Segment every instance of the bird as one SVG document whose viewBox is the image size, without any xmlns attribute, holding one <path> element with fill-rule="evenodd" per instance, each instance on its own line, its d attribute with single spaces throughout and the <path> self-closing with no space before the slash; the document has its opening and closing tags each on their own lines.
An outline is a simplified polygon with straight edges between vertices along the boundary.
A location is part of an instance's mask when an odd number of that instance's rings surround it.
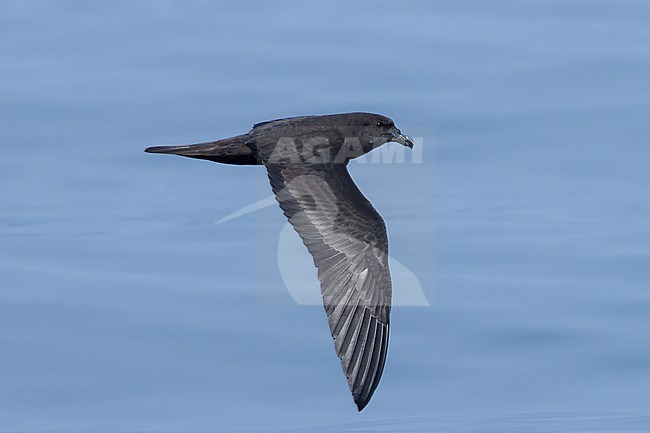
<svg viewBox="0 0 650 433">
<path fill-rule="evenodd" d="M 349 162 L 388 142 L 395 142 L 412 149 L 415 142 L 397 128 L 393 120 L 380 114 L 355 112 L 351 113 L 291 117 L 256 123 L 249 132 L 229 138 L 189 145 L 148 147 L 146 153 L 169 154 L 233 165 L 263 165 L 266 169 L 272 190 L 284 214 L 302 240 L 312 257 L 318 274 L 323 302 L 336 352 L 339 358 L 358 412 L 364 409 L 376 390 L 386 362 L 392 293 L 392 285 L 388 262 L 388 240 L 384 220 L 357 187 L 346 168 Z"/>
</svg>

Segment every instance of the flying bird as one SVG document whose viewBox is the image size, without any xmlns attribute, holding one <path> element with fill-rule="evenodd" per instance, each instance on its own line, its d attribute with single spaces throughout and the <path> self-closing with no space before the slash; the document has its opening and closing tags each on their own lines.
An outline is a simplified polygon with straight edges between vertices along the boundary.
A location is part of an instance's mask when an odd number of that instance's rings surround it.
<svg viewBox="0 0 650 433">
<path fill-rule="evenodd" d="M 274 194 L 283 212 L 306 246 L 318 271 L 324 305 L 335 347 L 359 412 L 367 405 L 378 384 L 385 365 L 388 343 L 392 287 L 388 263 L 388 241 L 384 221 L 354 183 L 347 170 L 348 162 L 388 142 L 397 142 L 412 149 L 414 141 L 399 130 L 390 118 L 373 113 L 347 113 L 341 114 L 285 118 L 255 124 L 248 133 L 211 142 L 179 146 L 161 146 L 146 148 L 146 152 L 178 155 L 228 164 L 243 165 L 265 165 Z"/>
</svg>

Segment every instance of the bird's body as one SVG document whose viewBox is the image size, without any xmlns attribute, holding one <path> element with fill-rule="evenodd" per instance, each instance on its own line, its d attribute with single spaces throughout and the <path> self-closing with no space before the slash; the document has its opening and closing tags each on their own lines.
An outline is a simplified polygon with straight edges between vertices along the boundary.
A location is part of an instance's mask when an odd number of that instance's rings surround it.
<svg viewBox="0 0 650 433">
<path fill-rule="evenodd" d="M 367 113 L 349 113 L 333 115 L 297 117 L 258 123 L 246 134 L 213 142 L 184 146 L 165 146 L 145 149 L 151 153 L 167 153 L 237 165 L 262 165 L 266 167 L 273 191 L 284 213 L 307 247 L 317 268 L 325 307 L 336 350 L 358 409 L 363 409 L 376 389 L 384 367 L 386 357 L 392 289 L 388 263 L 388 243 L 384 221 L 354 183 L 347 170 L 348 161 L 392 140 L 412 148 L 413 142 L 396 128 L 392 120 L 384 116 Z"/>
</svg>

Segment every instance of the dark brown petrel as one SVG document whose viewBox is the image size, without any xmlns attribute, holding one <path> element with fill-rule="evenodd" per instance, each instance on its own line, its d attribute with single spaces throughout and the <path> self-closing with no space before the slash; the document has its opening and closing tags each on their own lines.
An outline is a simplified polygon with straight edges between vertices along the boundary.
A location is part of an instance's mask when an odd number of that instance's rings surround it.
<svg viewBox="0 0 650 433">
<path fill-rule="evenodd" d="M 399 130 L 391 119 L 381 115 L 368 113 L 349 113 L 330 115 L 286 118 L 256 124 L 249 133 L 212 142 L 181 146 L 149 147 L 145 152 L 171 154 L 235 165 L 262 165 L 266 167 L 273 191 L 284 213 L 307 247 L 317 268 L 324 304 L 335 346 L 355 402 L 360 411 L 367 405 L 379 382 L 385 363 L 388 341 L 392 288 L 388 264 L 388 240 L 383 219 L 355 185 L 346 168 L 348 162 L 388 142 L 397 142 L 412 149 L 413 141 Z"/>
</svg>

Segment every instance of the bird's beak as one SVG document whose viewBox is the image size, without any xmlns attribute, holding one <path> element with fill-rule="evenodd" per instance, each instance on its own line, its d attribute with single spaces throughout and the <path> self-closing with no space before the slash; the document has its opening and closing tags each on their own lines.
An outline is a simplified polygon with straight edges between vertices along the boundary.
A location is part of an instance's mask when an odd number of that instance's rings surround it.
<svg viewBox="0 0 650 433">
<path fill-rule="evenodd" d="M 390 141 L 396 142 L 410 148 L 413 148 L 414 144 L 412 138 L 402 133 L 398 129 L 393 135 L 392 139 Z"/>
</svg>

